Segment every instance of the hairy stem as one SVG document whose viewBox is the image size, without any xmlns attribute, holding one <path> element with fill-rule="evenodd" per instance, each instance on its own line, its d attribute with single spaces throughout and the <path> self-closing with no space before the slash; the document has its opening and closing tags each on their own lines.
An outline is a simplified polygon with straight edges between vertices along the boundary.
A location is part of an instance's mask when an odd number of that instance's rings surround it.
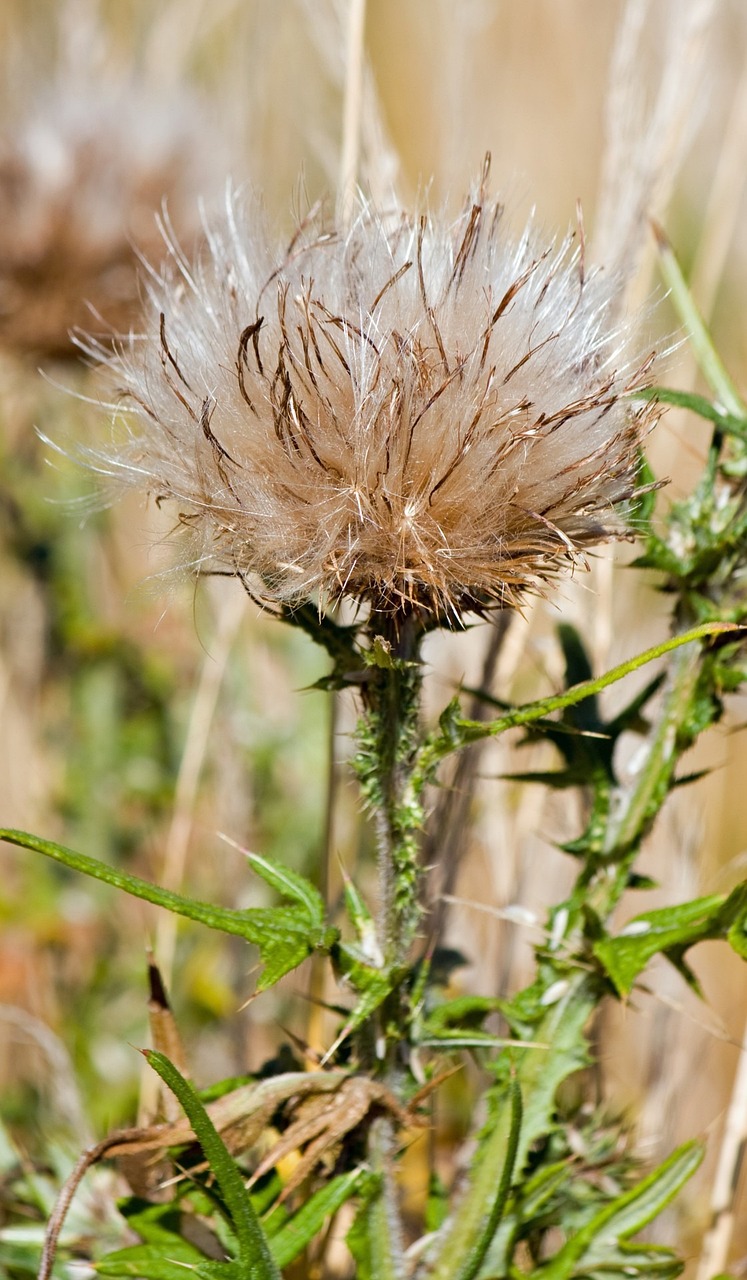
<svg viewBox="0 0 747 1280">
<path fill-rule="evenodd" d="M 356 764 L 364 795 L 374 815 L 377 841 L 380 905 L 379 934 L 382 951 L 389 966 L 399 967 L 404 963 L 422 913 L 420 898 L 419 840 L 423 822 L 422 796 L 414 777 L 414 764 L 420 743 L 419 720 L 422 677 L 419 649 L 424 627 L 417 612 L 394 614 L 373 614 L 377 628 L 371 635 L 371 672 L 364 691 L 364 713 L 359 731 L 360 748 Z"/>
<path fill-rule="evenodd" d="M 369 1139 L 369 1154 L 372 1170 L 381 1178 L 381 1187 L 370 1209 L 370 1240 L 371 1280 L 402 1280 L 406 1273 L 402 1237 L 402 1229 L 393 1174 L 393 1166 L 397 1145 L 391 1121 L 384 1117 L 378 1117 L 372 1124 Z"/>
</svg>

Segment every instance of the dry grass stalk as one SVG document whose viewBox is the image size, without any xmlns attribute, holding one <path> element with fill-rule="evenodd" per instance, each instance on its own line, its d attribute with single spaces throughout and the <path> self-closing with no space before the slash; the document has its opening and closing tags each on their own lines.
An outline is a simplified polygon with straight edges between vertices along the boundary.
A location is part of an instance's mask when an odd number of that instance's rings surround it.
<svg viewBox="0 0 747 1280">
<path fill-rule="evenodd" d="M 329 137 L 317 137 L 315 147 L 329 176 L 330 187 L 336 180 L 340 221 L 344 225 L 354 214 L 356 185 L 360 181 L 375 203 L 383 205 L 391 200 L 397 185 L 399 158 L 388 136 L 373 74 L 367 55 L 365 38 L 366 12 L 365 0 L 296 0 L 306 40 L 311 44 L 331 90 L 342 102 L 342 124 L 340 150 L 331 148 Z"/>
<path fill-rule="evenodd" d="M 246 598 L 239 594 L 223 596 L 217 608 L 216 632 L 214 640 L 204 659 L 197 684 L 177 777 L 173 811 L 164 847 L 162 871 L 158 881 L 165 887 L 179 892 L 182 888 L 190 840 L 192 835 L 199 784 L 220 693 L 231 652 L 245 611 Z M 171 986 L 176 949 L 178 916 L 162 911 L 158 915 L 154 945 L 155 962 L 167 988 Z M 142 1074 L 139 1107 L 139 1117 L 154 1115 L 156 1108 L 156 1099 L 162 1091 L 158 1077 L 147 1067 Z"/>
<path fill-rule="evenodd" d="M 736 1206 L 739 1178 L 747 1145 L 747 1027 L 741 1044 L 736 1077 L 724 1127 L 717 1168 L 711 1195 L 711 1224 L 704 1240 L 696 1280 L 714 1280 L 726 1267 L 736 1221 Z"/>
<path fill-rule="evenodd" d="M 594 244 L 595 252 L 605 261 L 613 264 L 633 283 L 648 241 L 648 220 L 663 216 L 700 111 L 700 93 L 707 63 L 707 37 L 719 0 L 689 0 L 683 5 L 671 6 L 663 52 L 657 47 L 657 70 L 661 68 L 653 93 L 646 72 L 645 44 L 655 19 L 651 0 L 627 0 L 610 67 L 610 88 L 606 109 L 606 136 Z"/>
<path fill-rule="evenodd" d="M 339 214 L 341 225 L 348 225 L 353 215 L 359 164 L 361 113 L 363 96 L 365 18 L 365 0 L 351 0 L 348 22 L 347 54 L 343 118 L 343 131 L 338 190 Z"/>
</svg>

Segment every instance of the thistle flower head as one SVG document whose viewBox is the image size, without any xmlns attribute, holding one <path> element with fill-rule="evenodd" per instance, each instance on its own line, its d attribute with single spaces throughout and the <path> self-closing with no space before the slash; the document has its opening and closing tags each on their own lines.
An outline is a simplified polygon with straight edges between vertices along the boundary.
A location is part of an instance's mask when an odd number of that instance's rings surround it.
<svg viewBox="0 0 747 1280">
<path fill-rule="evenodd" d="M 172 270 L 152 285 L 148 331 L 127 341 L 106 363 L 124 408 L 125 436 L 100 467 L 175 503 L 180 522 L 192 532 L 195 567 L 235 573 L 264 597 L 292 603 L 350 597 L 378 608 L 429 608 L 440 618 L 491 604 L 512 605 L 560 571 L 583 561 L 584 547 L 626 534 L 620 507 L 636 490 L 640 441 L 654 410 L 632 406 L 628 394 L 646 375 L 626 354 L 625 334 L 608 332 L 605 322 L 616 284 L 584 269 L 583 246 L 543 244 L 530 228 L 517 240 L 503 230 L 502 209 L 479 188 L 454 223 L 364 207 L 351 227 L 341 230 L 316 211 L 305 220 L 286 249 L 275 250 L 256 216 L 242 216 L 230 200 L 225 225 L 208 233 L 208 251 L 192 270 L 174 248 Z"/>
</svg>

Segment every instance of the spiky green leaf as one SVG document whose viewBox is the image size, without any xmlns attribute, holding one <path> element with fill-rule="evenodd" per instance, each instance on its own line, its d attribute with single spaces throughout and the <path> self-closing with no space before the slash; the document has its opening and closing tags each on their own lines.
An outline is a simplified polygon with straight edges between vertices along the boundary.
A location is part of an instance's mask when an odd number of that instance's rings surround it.
<svg viewBox="0 0 747 1280">
<path fill-rule="evenodd" d="M 518 1081 L 515 1077 L 510 1084 L 501 1116 L 489 1141 L 483 1144 L 480 1153 L 480 1165 L 472 1184 L 443 1229 L 434 1246 L 433 1280 L 474 1280 L 478 1275 L 500 1224 L 509 1196 L 522 1136 L 522 1092 Z"/>
<path fill-rule="evenodd" d="M 231 1218 L 237 1241 L 242 1280 L 281 1280 L 280 1274 L 244 1183 L 242 1175 L 192 1086 L 181 1075 L 165 1055 L 148 1049 L 145 1054 L 148 1061 L 179 1101 L 201 1146 Z"/>
<path fill-rule="evenodd" d="M 251 852 L 247 851 L 246 856 L 256 874 L 261 878 L 283 898 L 296 903 L 302 908 L 309 925 L 322 927 L 324 920 L 325 908 L 322 896 L 313 884 L 307 878 L 276 860 Z"/>
<path fill-rule="evenodd" d="M 127 1247 L 112 1253 L 95 1264 L 96 1272 L 102 1276 L 119 1277 L 134 1277 L 140 1280 L 185 1280 L 186 1276 L 195 1274 L 196 1269 L 206 1261 L 205 1255 L 186 1241 L 172 1236 L 168 1242 L 146 1243 Z M 225 1280 L 231 1280 L 231 1276 L 224 1271 Z M 220 1265 L 230 1267 L 230 1263 Z"/>
<path fill-rule="evenodd" d="M 707 939 L 724 938 L 742 955 L 747 953 L 745 922 L 747 918 L 747 884 L 739 885 L 726 899 L 720 894 L 636 915 L 616 937 L 605 936 L 594 942 L 593 951 L 620 994 L 629 995 L 638 976 L 656 954 L 663 953 L 681 969 L 684 953 L 697 943 Z"/>
<path fill-rule="evenodd" d="M 660 1166 L 636 1185 L 608 1204 L 577 1230 L 549 1262 L 535 1273 L 537 1280 L 569 1280 L 578 1275 L 593 1275 L 605 1269 L 605 1262 L 619 1256 L 619 1243 L 641 1230 L 671 1202 L 698 1167 L 703 1157 L 703 1147 L 697 1143 L 691 1142 L 682 1145 Z"/>
<path fill-rule="evenodd" d="M 265 989 L 308 957 L 315 948 L 327 949 L 336 939 L 336 931 L 323 929 L 313 886 L 293 873 L 284 874 L 266 859 L 261 859 L 263 879 L 272 876 L 274 885 L 283 884 L 285 896 L 304 901 L 304 909 L 283 907 L 236 910 L 205 903 L 173 892 L 112 867 L 86 855 L 28 833 L 10 829 L 0 829 L 0 839 L 45 855 L 76 871 L 113 886 L 134 896 L 214 929 L 239 936 L 258 947 L 265 968 L 258 981 L 258 990 Z"/>
</svg>

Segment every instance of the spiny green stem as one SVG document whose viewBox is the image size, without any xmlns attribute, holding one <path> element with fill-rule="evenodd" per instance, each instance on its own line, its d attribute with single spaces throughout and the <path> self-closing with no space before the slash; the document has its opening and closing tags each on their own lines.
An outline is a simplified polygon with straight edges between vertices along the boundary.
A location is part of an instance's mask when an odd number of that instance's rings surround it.
<svg viewBox="0 0 747 1280">
<path fill-rule="evenodd" d="M 701 643 L 691 642 L 676 650 L 672 657 L 659 714 L 650 733 L 644 762 L 633 785 L 614 789 L 608 811 L 601 860 L 598 856 L 584 866 L 569 901 L 557 909 L 568 913 L 563 935 L 565 948 L 572 951 L 583 945 L 588 915 L 607 922 L 628 887 L 630 872 L 638 854 L 641 842 L 663 806 L 672 788 L 676 765 L 699 731 L 690 726 L 703 668 L 704 652 Z"/>
<path fill-rule="evenodd" d="M 420 744 L 419 723 L 422 671 L 418 650 L 423 631 L 418 614 L 406 616 L 376 615 L 377 629 L 372 638 L 370 677 L 365 686 L 365 708 L 359 732 L 357 771 L 366 800 L 374 814 L 377 834 L 380 905 L 379 935 L 387 965 L 398 967 L 404 963 L 423 910 L 419 898 L 419 839 L 424 817 L 419 790 L 414 786 L 414 764 Z"/>
</svg>

